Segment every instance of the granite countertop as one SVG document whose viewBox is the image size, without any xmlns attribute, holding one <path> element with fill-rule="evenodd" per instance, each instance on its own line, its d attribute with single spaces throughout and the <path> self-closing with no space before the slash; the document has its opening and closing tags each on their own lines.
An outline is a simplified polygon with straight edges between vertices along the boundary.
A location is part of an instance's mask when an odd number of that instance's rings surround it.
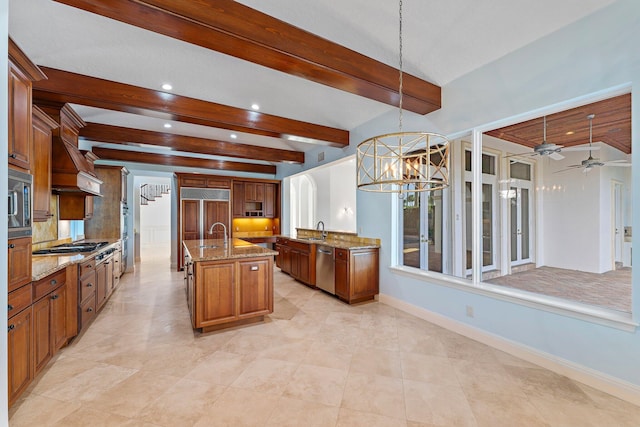
<svg viewBox="0 0 640 427">
<path fill-rule="evenodd" d="M 58 254 L 32 255 L 32 281 L 37 281 L 70 265 L 84 262 L 85 260 L 93 258 L 95 255 L 103 250 L 116 245 L 121 240 L 117 239 L 87 239 L 83 242 L 97 242 L 106 241 L 110 243 L 96 251 L 84 253 L 66 254 Z"/>
<path fill-rule="evenodd" d="M 341 249 L 353 250 L 358 249 L 365 249 L 380 248 L 379 244 L 363 242 L 358 242 L 340 239 L 337 239 L 329 237 L 323 240 L 317 238 L 301 237 L 294 237 L 286 235 L 278 235 L 277 237 L 309 244 L 323 245 Z"/>
<path fill-rule="evenodd" d="M 183 241 L 183 244 L 194 262 L 234 259 L 241 258 L 251 258 L 267 256 L 275 256 L 279 252 L 265 248 L 237 238 L 231 238 L 225 247 L 223 239 L 211 239 L 191 240 Z"/>
</svg>

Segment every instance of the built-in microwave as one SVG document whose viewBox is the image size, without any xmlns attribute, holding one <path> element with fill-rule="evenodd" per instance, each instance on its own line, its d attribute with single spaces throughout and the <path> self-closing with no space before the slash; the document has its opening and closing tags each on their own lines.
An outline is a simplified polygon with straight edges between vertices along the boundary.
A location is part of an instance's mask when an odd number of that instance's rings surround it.
<svg viewBox="0 0 640 427">
<path fill-rule="evenodd" d="M 31 201 L 32 193 L 32 175 L 12 169 L 8 169 L 8 237 L 12 238 L 28 236 L 32 235 Z"/>
</svg>

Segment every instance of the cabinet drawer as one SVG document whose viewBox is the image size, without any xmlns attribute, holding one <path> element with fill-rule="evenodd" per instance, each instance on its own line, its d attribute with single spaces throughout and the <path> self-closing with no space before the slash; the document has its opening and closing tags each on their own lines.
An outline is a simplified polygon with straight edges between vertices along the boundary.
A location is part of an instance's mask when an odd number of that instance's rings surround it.
<svg viewBox="0 0 640 427">
<path fill-rule="evenodd" d="M 80 301 L 83 302 L 88 298 L 95 295 L 96 285 L 96 278 L 95 274 L 90 274 L 82 278 L 80 282 Z"/>
<path fill-rule="evenodd" d="M 18 313 L 25 308 L 31 305 L 32 301 L 32 284 L 30 283 L 8 294 L 8 318 L 10 318 L 14 315 Z"/>
<path fill-rule="evenodd" d="M 288 246 L 299 251 L 307 253 L 310 253 L 311 249 L 311 245 L 306 243 L 299 242 L 293 241 L 289 241 L 285 244 Z"/>
<path fill-rule="evenodd" d="M 33 284 L 33 301 L 36 301 L 47 294 L 63 285 L 65 283 L 66 275 L 66 271 L 64 269 L 54 274 L 50 275 L 45 278 L 38 281 Z"/>
<path fill-rule="evenodd" d="M 95 298 L 91 298 L 93 299 L 88 299 L 85 303 L 81 305 L 80 309 L 81 327 L 84 328 L 93 318 L 96 314 L 96 303 Z"/>
<path fill-rule="evenodd" d="M 79 271 L 80 277 L 82 277 L 90 273 L 96 272 L 95 271 L 95 261 L 92 257 L 92 259 L 86 261 L 79 265 L 80 273 Z"/>
<path fill-rule="evenodd" d="M 335 257 L 336 259 L 347 260 L 349 255 L 349 254 L 348 250 L 344 249 L 340 249 L 336 248 L 335 251 Z"/>
</svg>

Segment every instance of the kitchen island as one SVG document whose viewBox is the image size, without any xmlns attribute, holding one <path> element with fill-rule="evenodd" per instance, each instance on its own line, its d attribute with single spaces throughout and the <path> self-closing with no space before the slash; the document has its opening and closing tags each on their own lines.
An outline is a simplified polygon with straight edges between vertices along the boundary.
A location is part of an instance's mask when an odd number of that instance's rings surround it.
<svg viewBox="0 0 640 427">
<path fill-rule="evenodd" d="M 227 242 L 221 239 L 183 240 L 184 254 L 184 265 L 187 301 L 193 328 L 206 332 L 229 327 L 263 321 L 264 316 L 273 312 L 273 259 L 277 252 L 234 237 Z"/>
</svg>

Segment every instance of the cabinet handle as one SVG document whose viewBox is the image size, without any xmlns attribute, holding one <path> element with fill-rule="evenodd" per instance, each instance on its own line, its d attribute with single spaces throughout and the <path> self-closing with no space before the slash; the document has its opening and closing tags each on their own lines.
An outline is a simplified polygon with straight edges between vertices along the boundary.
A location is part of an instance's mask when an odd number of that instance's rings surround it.
<svg viewBox="0 0 640 427">
<path fill-rule="evenodd" d="M 251 266 L 250 271 L 257 271 L 259 270 L 259 266 Z"/>
<path fill-rule="evenodd" d="M 17 155 L 15 153 L 11 153 L 9 156 L 10 158 L 15 159 L 17 158 Z"/>
<path fill-rule="evenodd" d="M 89 264 L 85 267 L 87 268 L 91 268 L 94 267 L 90 264 Z"/>
<path fill-rule="evenodd" d="M 49 213 L 51 214 L 46 214 L 46 217 L 54 217 L 54 214 L 53 214 Z"/>
<path fill-rule="evenodd" d="M 53 279 L 54 280 L 51 280 L 50 284 L 53 286 L 57 284 L 57 280 Z"/>
<path fill-rule="evenodd" d="M 15 245 L 14 244 L 10 244 L 9 243 L 8 248 L 11 249 L 15 248 Z"/>
<path fill-rule="evenodd" d="M 87 285 L 87 287 L 91 287 L 94 285 L 91 283 L 87 283 L 86 287 Z"/>
<path fill-rule="evenodd" d="M 12 324 L 8 326 L 8 332 L 9 332 L 14 329 L 15 329 L 15 325 L 13 324 Z"/>
<path fill-rule="evenodd" d="M 107 265 L 111 263 L 110 262 L 106 262 L 103 264 Z"/>
<path fill-rule="evenodd" d="M 87 312 L 92 312 L 93 310 L 93 308 L 89 307 L 87 310 Z"/>
<path fill-rule="evenodd" d="M 52 295 L 51 299 L 54 300 L 59 298 L 59 295 L 55 294 L 57 295 Z"/>
<path fill-rule="evenodd" d="M 10 304 L 8 304 L 8 311 L 10 311 L 14 309 L 14 306 Z"/>
</svg>

